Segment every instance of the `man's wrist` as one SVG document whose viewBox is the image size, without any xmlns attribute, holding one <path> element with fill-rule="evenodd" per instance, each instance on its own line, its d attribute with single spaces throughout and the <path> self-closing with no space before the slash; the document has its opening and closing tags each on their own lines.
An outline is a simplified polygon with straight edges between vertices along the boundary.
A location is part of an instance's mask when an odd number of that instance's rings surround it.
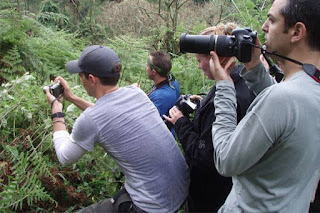
<svg viewBox="0 0 320 213">
<path fill-rule="evenodd" d="M 61 112 L 56 112 L 52 114 L 51 115 L 51 119 L 54 120 L 56 118 L 61 118 L 65 117 L 65 113 L 64 113 L 60 111 Z"/>
<path fill-rule="evenodd" d="M 55 118 L 52 123 L 54 124 L 57 123 L 66 125 L 65 121 L 63 120 L 65 119 L 61 119 Z"/>
<path fill-rule="evenodd" d="M 253 69 L 260 64 L 261 60 L 260 62 L 260 58 L 259 60 L 252 60 L 252 61 L 248 63 L 244 63 L 245 68 L 246 66 L 247 71 L 249 71 L 249 72 Z"/>
<path fill-rule="evenodd" d="M 62 104 L 56 99 L 51 103 L 51 113 L 53 114 L 57 112 L 61 112 L 63 108 Z"/>
</svg>

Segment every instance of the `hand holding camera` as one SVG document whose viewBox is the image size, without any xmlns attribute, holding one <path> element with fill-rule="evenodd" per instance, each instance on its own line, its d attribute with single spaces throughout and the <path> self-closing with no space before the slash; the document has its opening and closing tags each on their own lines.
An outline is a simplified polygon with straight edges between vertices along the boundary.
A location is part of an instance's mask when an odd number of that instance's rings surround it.
<svg viewBox="0 0 320 213">
<path fill-rule="evenodd" d="M 171 129 L 178 119 L 184 116 L 188 116 L 188 115 L 196 110 L 197 106 L 200 101 L 201 97 L 199 96 L 193 96 L 189 94 L 185 95 L 181 95 L 174 105 L 169 111 L 169 113 L 170 117 L 169 117 L 165 115 L 162 116 L 166 119 L 165 123 L 169 129 Z"/>
<path fill-rule="evenodd" d="M 49 91 L 55 98 L 59 98 L 62 94 L 63 96 L 64 89 L 60 83 L 60 81 L 58 81 L 58 82 L 49 86 Z"/>
<path fill-rule="evenodd" d="M 229 58 L 225 61 L 220 62 L 218 55 L 213 51 L 210 52 L 211 58 L 209 63 L 210 65 L 210 70 L 212 73 L 216 81 L 223 80 L 227 80 L 231 82 L 233 82 L 232 77 L 231 79 L 230 74 L 232 70 L 235 65 L 235 60 L 234 62 L 233 58 Z"/>
<path fill-rule="evenodd" d="M 63 78 L 59 76 L 60 77 L 55 78 L 55 83 L 49 86 L 45 86 L 43 89 L 43 90 L 47 97 L 47 99 L 52 108 L 52 112 L 57 111 L 62 111 L 63 106 L 60 102 L 60 98 L 63 97 L 67 100 L 69 100 L 72 95 L 71 90 L 68 84 Z M 52 106 L 56 105 L 56 107 L 54 107 Z"/>
<path fill-rule="evenodd" d="M 62 97 L 64 89 L 60 83 L 59 81 L 51 85 L 47 86 L 44 87 L 43 90 L 47 97 L 47 101 L 51 106 L 53 114 L 55 112 L 61 112 L 63 107 L 61 103 L 59 101 L 56 101 L 61 97 Z M 55 107 L 53 107 L 53 106 L 55 102 L 58 103 L 60 103 L 59 106 Z"/>
</svg>

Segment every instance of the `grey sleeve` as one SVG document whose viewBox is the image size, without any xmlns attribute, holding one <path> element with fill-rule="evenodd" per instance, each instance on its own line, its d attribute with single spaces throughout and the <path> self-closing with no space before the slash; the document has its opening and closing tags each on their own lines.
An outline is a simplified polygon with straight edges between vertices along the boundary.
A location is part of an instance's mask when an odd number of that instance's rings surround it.
<svg viewBox="0 0 320 213">
<path fill-rule="evenodd" d="M 280 102 L 284 100 L 282 95 L 274 97 L 275 92 L 271 93 L 270 90 L 264 91 L 262 96 L 258 96 L 253 103 L 255 105 L 241 121 L 237 127 L 236 112 L 236 102 L 234 85 L 228 81 L 218 81 L 216 84 L 216 95 L 214 100 L 216 119 L 212 126 L 212 136 L 214 151 L 214 162 L 218 172 L 225 176 L 232 176 L 240 174 L 248 169 L 256 163 L 268 150 L 272 145 L 276 139 L 280 137 L 282 130 L 281 128 L 285 128 L 288 117 L 284 114 L 282 109 L 274 110 L 268 102 L 272 102 L 274 106 L 278 106 Z M 276 118 L 278 122 L 273 122 Z"/>
<path fill-rule="evenodd" d="M 255 95 L 258 95 L 261 91 L 270 86 L 276 83 L 275 82 L 275 81 L 265 68 L 262 63 L 261 63 L 252 69 L 253 70 L 248 71 L 245 67 L 241 70 L 240 75 L 245 81 L 245 82 L 249 89 L 253 91 Z"/>
<path fill-rule="evenodd" d="M 99 129 L 95 122 L 94 122 L 90 116 L 86 115 L 84 111 L 78 118 L 75 123 L 71 134 L 71 140 L 76 143 L 84 149 L 88 151 L 92 150 L 94 147 L 95 141 L 96 143 L 98 139 Z"/>
<path fill-rule="evenodd" d="M 76 143 L 72 142 L 69 133 L 66 131 L 58 131 L 54 133 L 53 137 L 54 145 L 59 162 L 64 165 L 69 165 L 74 163 L 84 155 L 87 151 L 82 148 L 78 145 Z"/>
</svg>

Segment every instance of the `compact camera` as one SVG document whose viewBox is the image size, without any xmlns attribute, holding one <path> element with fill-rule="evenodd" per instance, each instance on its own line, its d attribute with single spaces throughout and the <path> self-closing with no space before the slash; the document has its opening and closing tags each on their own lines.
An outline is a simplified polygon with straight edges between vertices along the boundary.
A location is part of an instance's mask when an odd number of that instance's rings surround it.
<svg viewBox="0 0 320 213">
<path fill-rule="evenodd" d="M 186 116 L 195 111 L 197 107 L 199 100 L 190 99 L 191 95 L 189 94 L 185 95 L 181 95 L 177 101 L 175 102 L 175 106 Z"/>
<path fill-rule="evenodd" d="M 199 100 L 190 99 L 191 94 L 186 94 L 188 95 L 181 95 L 175 103 L 175 106 L 186 116 L 187 116 L 191 113 L 195 111 L 199 102 Z M 171 129 L 173 126 L 174 125 L 170 122 L 166 120 L 164 121 L 168 128 Z"/>
<path fill-rule="evenodd" d="M 237 28 L 232 31 L 232 35 L 191 35 L 184 33 L 180 36 L 180 53 L 189 53 L 210 54 L 210 51 L 215 51 L 218 56 L 227 57 L 235 56 L 240 62 L 250 62 L 251 60 L 252 47 L 254 46 L 256 41 L 257 33 L 248 28 Z"/>
<path fill-rule="evenodd" d="M 64 89 L 60 83 L 61 82 L 58 82 L 49 86 L 49 92 L 54 96 L 56 97 L 54 98 L 58 98 L 62 93 L 63 95 Z"/>
</svg>

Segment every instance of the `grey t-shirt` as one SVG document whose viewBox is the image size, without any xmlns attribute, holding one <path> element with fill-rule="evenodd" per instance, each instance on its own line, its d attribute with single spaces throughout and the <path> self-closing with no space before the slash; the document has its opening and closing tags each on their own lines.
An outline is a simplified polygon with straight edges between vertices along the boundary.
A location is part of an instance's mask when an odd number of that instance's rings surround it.
<svg viewBox="0 0 320 213">
<path fill-rule="evenodd" d="M 98 100 L 95 105 L 85 110 L 76 121 L 71 135 L 72 139 L 84 149 L 89 150 L 93 148 L 95 143 L 101 145 L 115 160 L 120 167 L 125 176 L 125 187 L 132 199 L 135 205 L 147 212 L 172 212 L 178 210 L 185 199 L 188 191 L 189 181 L 189 175 L 188 168 L 174 138 L 160 117 L 157 109 L 142 90 L 133 86 L 129 86 L 105 95 Z"/>
<path fill-rule="evenodd" d="M 213 143 L 215 152 L 214 157 L 216 168 L 221 174 L 233 177 L 233 187 L 225 203 L 219 212 L 308 212 L 311 199 L 318 180 L 318 170 L 320 166 L 320 84 L 315 81 L 303 71 L 295 73 L 288 81 L 272 85 L 273 81 L 265 71 L 262 65 L 259 65 L 244 78 L 253 80 L 249 83 L 258 95 L 249 108 L 247 114 L 237 126 L 236 119 L 236 104 L 233 83 L 226 81 L 218 81 L 215 100 L 216 114 L 217 118 L 212 127 Z M 252 82 L 259 82 L 255 86 Z"/>
</svg>

